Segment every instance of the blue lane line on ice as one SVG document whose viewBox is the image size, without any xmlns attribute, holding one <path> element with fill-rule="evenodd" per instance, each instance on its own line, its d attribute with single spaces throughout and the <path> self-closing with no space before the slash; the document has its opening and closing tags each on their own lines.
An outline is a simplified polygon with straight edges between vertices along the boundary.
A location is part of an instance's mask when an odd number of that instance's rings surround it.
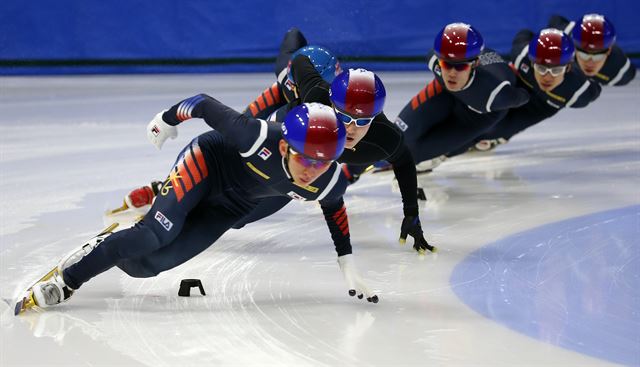
<svg viewBox="0 0 640 367">
<path fill-rule="evenodd" d="M 456 266 L 450 280 L 454 291 L 463 302 L 479 313 L 512 329 L 543 341 L 588 355 L 621 364 L 640 366 L 640 204 L 549 224 L 516 234 L 487 245 L 472 253 Z"/>
</svg>

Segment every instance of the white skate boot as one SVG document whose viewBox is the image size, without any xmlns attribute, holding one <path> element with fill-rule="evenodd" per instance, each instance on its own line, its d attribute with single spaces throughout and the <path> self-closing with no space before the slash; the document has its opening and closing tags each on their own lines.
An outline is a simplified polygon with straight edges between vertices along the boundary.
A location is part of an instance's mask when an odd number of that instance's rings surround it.
<svg viewBox="0 0 640 367">
<path fill-rule="evenodd" d="M 508 142 L 506 139 L 502 138 L 497 138 L 499 139 L 483 140 L 482 140 L 475 144 L 475 145 L 472 149 L 474 150 L 483 152 L 488 151 L 495 149 L 498 145 L 500 145 L 504 144 Z"/>
<path fill-rule="evenodd" d="M 78 248 L 75 249 L 62 258 L 56 266 L 27 289 L 23 295 L 18 301 L 15 306 L 14 312 L 16 316 L 28 309 L 35 307 L 46 308 L 64 302 L 70 298 L 74 290 L 65 284 L 63 277 L 63 271 L 68 267 L 76 263 L 83 257 L 87 255 L 108 237 L 119 224 L 115 224 L 107 228 Z"/>
<path fill-rule="evenodd" d="M 423 161 L 417 164 L 416 163 L 416 168 L 417 174 L 425 173 L 429 173 L 430 172 L 437 167 L 447 159 L 446 155 L 442 155 L 437 157 L 430 160 Z"/>
<path fill-rule="evenodd" d="M 67 286 L 64 282 L 62 275 L 62 269 L 56 268 L 48 279 L 40 281 L 33 286 L 31 288 L 33 295 L 33 300 L 38 307 L 45 308 L 58 304 L 69 299 L 73 293 L 74 290 Z"/>
</svg>

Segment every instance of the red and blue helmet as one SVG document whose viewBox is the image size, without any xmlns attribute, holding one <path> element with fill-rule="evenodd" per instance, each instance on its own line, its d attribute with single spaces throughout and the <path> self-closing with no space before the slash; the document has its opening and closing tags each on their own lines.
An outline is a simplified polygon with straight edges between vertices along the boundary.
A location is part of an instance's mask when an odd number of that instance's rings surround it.
<svg viewBox="0 0 640 367">
<path fill-rule="evenodd" d="M 572 40 L 564 33 L 558 29 L 550 28 L 541 30 L 529 43 L 528 57 L 533 63 L 551 66 L 560 66 L 568 64 L 573 60 L 575 52 L 574 46 Z"/>
<path fill-rule="evenodd" d="M 314 160 L 325 161 L 331 161 L 337 159 L 343 152 L 346 140 L 346 129 L 343 123 L 339 123 L 333 110 L 331 107 L 318 103 L 304 103 L 294 108 L 288 112 L 282 125 L 282 134 L 284 139 L 290 146 L 296 152 Z"/>
<path fill-rule="evenodd" d="M 452 23 L 445 26 L 437 35 L 434 42 L 434 52 L 438 58 L 451 63 L 470 61 L 477 58 L 484 48 L 484 41 L 482 36 L 475 28 L 468 24 L 462 23 Z"/>
<path fill-rule="evenodd" d="M 337 76 L 333 81 L 330 88 L 330 99 L 334 106 L 339 110 L 355 118 L 364 117 L 372 117 L 378 114 L 383 110 L 386 97 L 386 90 L 380 78 L 374 73 L 365 69 L 360 68 L 356 69 L 348 69 Z"/>
<path fill-rule="evenodd" d="M 327 49 L 321 46 L 313 45 L 308 45 L 299 49 L 293 53 L 288 64 L 287 75 L 288 79 L 292 82 L 295 83 L 291 70 L 291 62 L 299 55 L 304 55 L 308 57 L 316 70 L 327 83 L 331 83 L 334 79 L 342 70 L 341 70 L 339 61 L 336 56 Z"/>
<path fill-rule="evenodd" d="M 575 47 L 586 52 L 595 53 L 606 50 L 614 44 L 616 37 L 616 32 L 612 23 L 605 17 L 599 14 L 587 14 L 577 21 L 572 32 L 572 36 Z"/>
</svg>

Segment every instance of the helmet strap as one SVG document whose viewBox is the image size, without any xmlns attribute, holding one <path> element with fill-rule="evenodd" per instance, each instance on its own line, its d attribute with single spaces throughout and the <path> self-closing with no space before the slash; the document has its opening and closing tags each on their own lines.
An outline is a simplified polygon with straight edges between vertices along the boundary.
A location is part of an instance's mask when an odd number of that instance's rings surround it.
<svg viewBox="0 0 640 367">
<path fill-rule="evenodd" d="M 289 181 L 294 182 L 293 176 L 290 171 L 289 168 L 289 159 L 290 153 L 289 149 L 290 149 L 287 145 L 287 150 L 285 155 L 283 157 L 283 168 L 285 172 L 288 177 Z"/>
</svg>

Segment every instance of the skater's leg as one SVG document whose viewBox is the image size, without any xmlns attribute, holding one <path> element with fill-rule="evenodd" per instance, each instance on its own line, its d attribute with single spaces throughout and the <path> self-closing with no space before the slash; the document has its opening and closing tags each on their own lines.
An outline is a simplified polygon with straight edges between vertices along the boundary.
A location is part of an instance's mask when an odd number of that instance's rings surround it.
<svg viewBox="0 0 640 367">
<path fill-rule="evenodd" d="M 415 96 L 403 109 L 398 116 L 395 122 L 404 132 L 405 143 L 411 152 L 416 163 L 436 157 L 431 151 L 429 146 L 423 142 L 434 127 L 442 124 L 446 124 L 452 113 L 454 105 L 454 99 L 450 94 L 442 90 L 442 87 L 433 79 L 428 85 Z"/>
<path fill-rule="evenodd" d="M 133 227 L 113 234 L 105 239 L 102 243 L 76 263 L 63 270 L 63 277 L 66 284 L 73 289 L 78 289 L 84 282 L 114 266 L 119 261 L 129 258 L 139 258 L 171 243 L 179 234 L 190 211 L 209 195 L 222 191 L 222 181 L 217 173 L 218 169 L 215 163 L 206 161 L 197 138 L 181 152 L 179 162 L 172 170 L 167 184 L 162 188 L 151 209 L 140 222 Z M 207 139 L 203 139 L 203 149 L 208 149 Z"/>
<path fill-rule="evenodd" d="M 238 215 L 228 211 L 222 206 L 209 206 L 203 205 L 194 209 L 187 218 L 179 235 L 169 244 L 151 253 L 135 259 L 126 259 L 118 261 L 117 266 L 130 276 L 141 278 L 155 276 L 161 272 L 176 267 L 199 254 L 210 246 L 239 219 Z"/>
</svg>

